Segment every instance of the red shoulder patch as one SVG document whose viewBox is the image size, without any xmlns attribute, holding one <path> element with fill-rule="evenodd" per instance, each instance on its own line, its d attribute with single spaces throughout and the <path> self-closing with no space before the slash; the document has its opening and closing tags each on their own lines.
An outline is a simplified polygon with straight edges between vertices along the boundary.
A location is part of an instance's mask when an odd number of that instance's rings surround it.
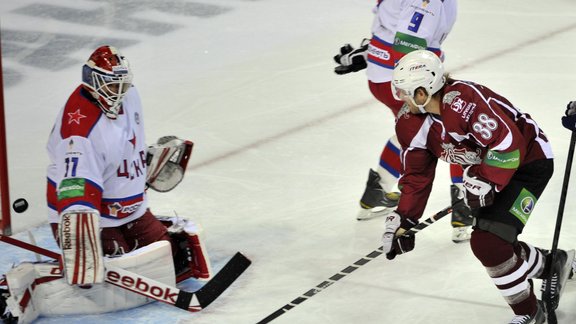
<svg viewBox="0 0 576 324">
<path fill-rule="evenodd" d="M 100 108 L 93 102 L 87 98 L 82 86 L 79 86 L 70 97 L 67 102 L 62 117 L 60 133 L 62 138 L 67 138 L 71 136 L 78 136 L 87 137 L 97 122 L 103 114 Z"/>
</svg>

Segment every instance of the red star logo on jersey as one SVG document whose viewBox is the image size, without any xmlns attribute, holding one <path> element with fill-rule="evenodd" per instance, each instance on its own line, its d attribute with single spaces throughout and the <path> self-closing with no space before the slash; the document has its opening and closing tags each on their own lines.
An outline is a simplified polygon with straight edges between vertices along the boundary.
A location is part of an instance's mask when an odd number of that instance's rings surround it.
<svg viewBox="0 0 576 324">
<path fill-rule="evenodd" d="M 134 132 L 133 131 L 133 135 L 132 137 L 129 141 L 133 146 L 134 148 L 136 145 L 136 137 Z"/>
<path fill-rule="evenodd" d="M 69 118 L 68 123 L 68 124 L 72 124 L 70 123 L 74 122 L 79 125 L 81 119 L 86 117 L 86 116 L 81 114 L 80 111 L 80 109 L 77 109 L 76 111 L 72 113 L 68 113 Z"/>
</svg>

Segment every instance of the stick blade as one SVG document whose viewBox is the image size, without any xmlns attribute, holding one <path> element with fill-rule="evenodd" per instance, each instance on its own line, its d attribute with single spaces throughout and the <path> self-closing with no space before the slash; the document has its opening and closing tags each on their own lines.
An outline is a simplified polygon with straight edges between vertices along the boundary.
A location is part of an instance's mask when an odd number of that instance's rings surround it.
<svg viewBox="0 0 576 324">
<path fill-rule="evenodd" d="M 217 274 L 212 279 L 196 292 L 199 303 L 202 308 L 206 307 L 219 297 L 250 265 L 252 263 L 249 259 L 239 252 L 237 252 Z"/>
</svg>

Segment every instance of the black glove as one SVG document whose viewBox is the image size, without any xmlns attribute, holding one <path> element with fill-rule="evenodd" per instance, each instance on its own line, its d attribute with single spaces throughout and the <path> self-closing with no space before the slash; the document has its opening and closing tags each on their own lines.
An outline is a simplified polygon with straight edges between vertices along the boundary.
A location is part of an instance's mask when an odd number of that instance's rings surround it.
<svg viewBox="0 0 576 324">
<path fill-rule="evenodd" d="M 413 250 L 415 246 L 415 238 L 414 234 L 404 235 L 405 232 L 418 224 L 417 221 L 407 218 L 401 217 L 397 212 L 393 212 L 386 217 L 385 226 L 386 224 L 386 230 L 382 238 L 383 250 L 386 254 L 387 259 L 390 260 L 394 259 L 397 255 L 409 252 Z"/>
<path fill-rule="evenodd" d="M 335 67 L 334 72 L 339 75 L 346 74 L 352 72 L 356 72 L 365 69 L 367 66 L 366 57 L 370 39 L 363 39 L 358 49 L 354 49 L 350 44 L 343 45 L 340 49 L 340 54 L 334 56 L 334 60 L 339 66 Z"/>
<path fill-rule="evenodd" d="M 397 255 L 409 252 L 413 250 L 415 246 L 415 237 L 414 233 L 409 235 L 405 235 L 397 237 L 393 242 L 392 248 L 390 252 L 386 254 L 387 260 L 393 260 Z"/>
<path fill-rule="evenodd" d="M 572 101 L 566 106 L 565 116 L 562 117 L 562 125 L 569 130 L 574 131 L 576 131 L 576 101 Z"/>
</svg>

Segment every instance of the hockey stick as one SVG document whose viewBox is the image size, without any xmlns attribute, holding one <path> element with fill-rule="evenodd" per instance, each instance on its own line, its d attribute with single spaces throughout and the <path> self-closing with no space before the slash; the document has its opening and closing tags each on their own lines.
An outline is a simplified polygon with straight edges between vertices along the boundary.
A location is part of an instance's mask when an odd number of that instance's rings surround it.
<svg viewBox="0 0 576 324">
<path fill-rule="evenodd" d="M 145 296 L 150 298 L 182 309 L 194 312 L 199 311 L 208 306 L 222 294 L 250 265 L 252 262 L 238 251 L 216 275 L 197 291 L 192 292 L 188 292 L 120 268 L 108 266 L 106 267 L 105 282 L 119 287 Z M 61 264 L 61 255 L 47 249 L 0 234 L 0 241 L 55 259 Z"/>
<path fill-rule="evenodd" d="M 204 309 L 220 296 L 244 271 L 252 262 L 238 251 L 232 258 L 214 277 L 198 290 L 194 292 L 188 292 L 120 268 L 107 266 L 105 278 L 106 282 L 119 287 L 188 311 L 195 312 Z"/>
<path fill-rule="evenodd" d="M 384 253 L 382 247 L 380 247 L 369 253 L 352 264 L 343 269 L 329 278 L 290 302 L 257 323 L 258 324 L 265 324 L 270 322 L 277 318 L 291 309 L 317 294 L 333 284 L 369 262 Z M 452 206 L 450 206 L 445 208 L 429 218 L 425 220 L 406 232 L 404 235 L 410 235 L 415 234 L 452 212 Z M 461 199 L 455 203 L 462 201 Z"/>
<path fill-rule="evenodd" d="M 550 253 L 551 255 L 549 267 L 553 265 L 555 261 L 560 233 L 563 217 L 569 182 L 576 143 L 576 133 L 574 130 L 571 136 L 565 170 L 562 189 L 560 199 L 557 216 L 553 240 L 552 247 Z M 548 321 L 549 324 L 558 324 L 555 311 L 552 305 L 551 294 L 552 272 L 551 270 L 547 279 L 545 290 L 547 297 L 544 301 L 546 306 Z"/>
</svg>

